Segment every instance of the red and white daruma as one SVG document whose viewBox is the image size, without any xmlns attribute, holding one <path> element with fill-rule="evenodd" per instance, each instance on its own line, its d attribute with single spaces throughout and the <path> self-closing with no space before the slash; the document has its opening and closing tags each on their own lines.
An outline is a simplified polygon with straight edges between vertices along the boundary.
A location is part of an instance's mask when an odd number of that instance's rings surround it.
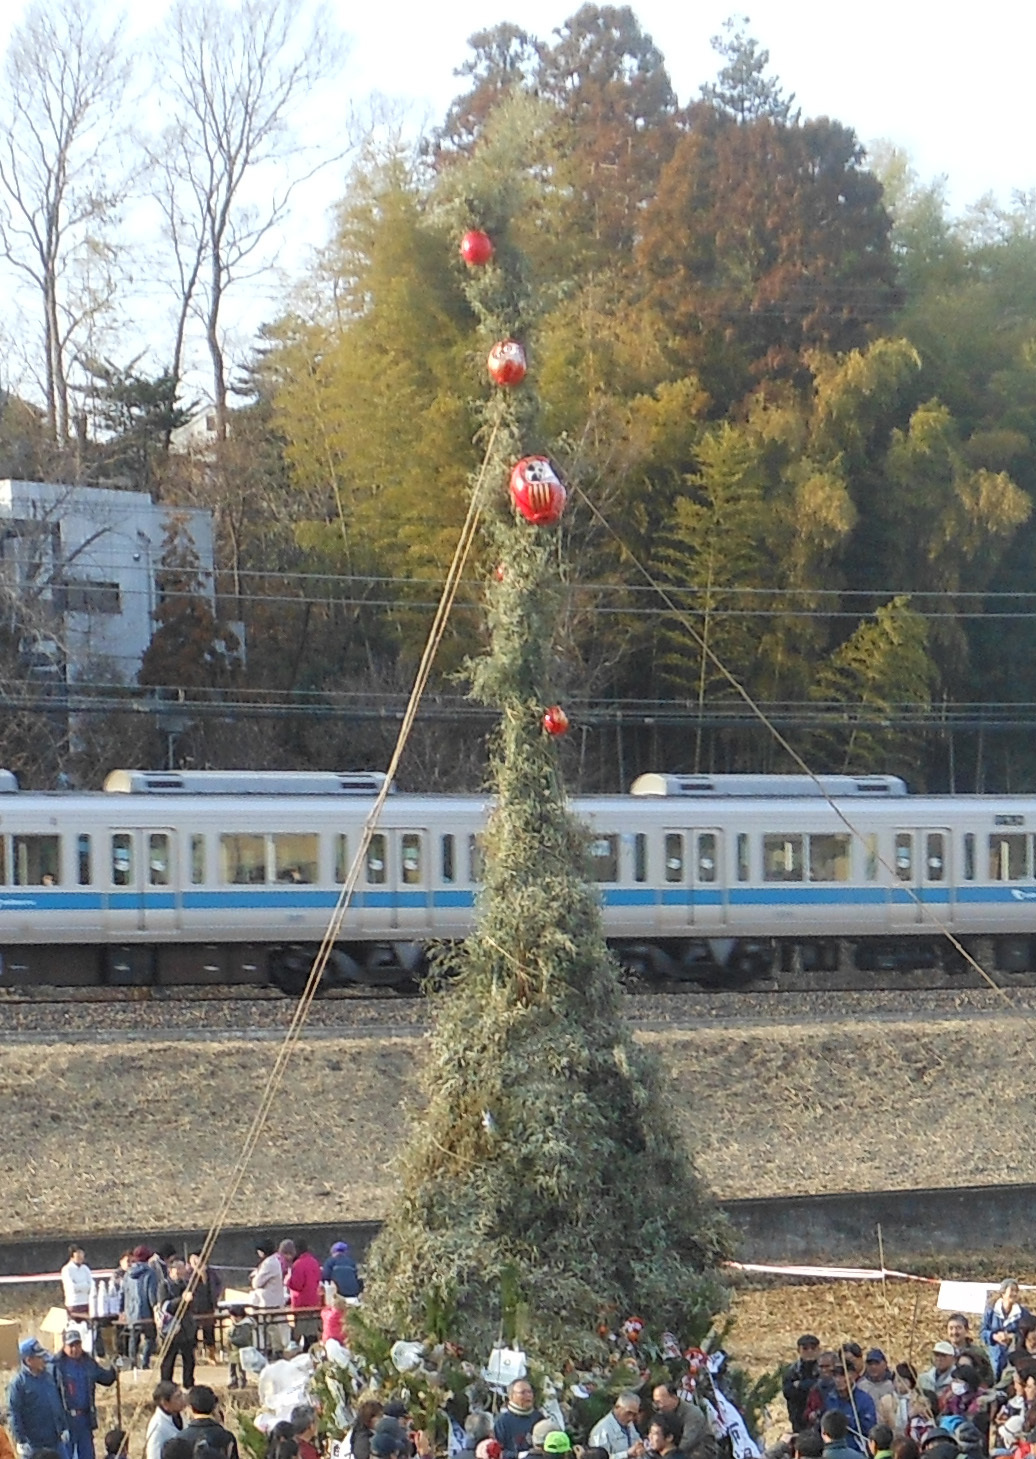
<svg viewBox="0 0 1036 1459">
<path fill-rule="evenodd" d="M 510 479 L 510 492 L 515 508 L 530 524 L 540 527 L 557 525 L 563 515 L 567 499 L 566 489 L 546 456 L 530 456 L 521 459 L 513 468 Z"/>
</svg>

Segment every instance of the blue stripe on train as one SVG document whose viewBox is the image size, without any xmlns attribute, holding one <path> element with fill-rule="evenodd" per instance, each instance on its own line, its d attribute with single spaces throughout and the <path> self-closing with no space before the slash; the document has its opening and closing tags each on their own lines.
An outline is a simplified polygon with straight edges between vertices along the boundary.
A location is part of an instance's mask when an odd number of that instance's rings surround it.
<svg viewBox="0 0 1036 1459">
<path fill-rule="evenodd" d="M 725 900 L 731 908 L 870 906 L 949 905 L 954 902 L 967 907 L 1032 904 L 1036 909 L 1036 885 L 1011 884 L 931 886 L 915 889 L 835 884 L 785 883 L 762 886 L 700 887 L 687 886 L 637 887 L 598 886 L 603 905 L 613 908 L 721 907 Z M 127 890 L 0 888 L 0 915 L 23 916 L 27 913 L 173 911 L 177 906 L 177 893 L 171 890 Z M 336 890 L 260 886 L 186 890 L 178 895 L 183 911 L 330 911 L 338 902 Z M 448 889 L 400 891 L 366 889 L 353 893 L 352 905 L 358 909 L 378 911 L 437 909 L 471 909 L 479 889 Z"/>
</svg>

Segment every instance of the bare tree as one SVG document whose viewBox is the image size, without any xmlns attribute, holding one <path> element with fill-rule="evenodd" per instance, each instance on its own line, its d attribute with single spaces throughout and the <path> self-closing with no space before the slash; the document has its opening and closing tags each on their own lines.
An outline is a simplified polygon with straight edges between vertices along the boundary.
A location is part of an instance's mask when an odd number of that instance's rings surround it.
<svg viewBox="0 0 1036 1459">
<path fill-rule="evenodd" d="M 122 42 L 121 22 L 107 31 L 92 0 L 36 1 L 13 32 L 4 62 L 4 96 L 0 104 L 0 254 L 38 293 L 42 311 L 43 379 L 48 430 L 52 440 L 64 443 L 70 431 L 69 374 L 82 334 L 111 302 L 114 251 L 108 233 L 128 186 L 117 180 L 125 171 L 114 164 L 111 148 L 128 79 L 129 60 Z"/>
<path fill-rule="evenodd" d="M 268 267 L 265 245 L 287 211 L 294 190 L 331 159 L 302 146 L 292 126 L 293 110 L 340 65 L 344 47 L 321 8 L 304 31 L 300 28 L 298 0 L 245 0 L 233 7 L 225 0 L 177 0 L 168 19 L 159 53 L 162 88 L 170 88 L 173 119 L 153 159 L 161 180 L 156 189 L 175 262 L 178 313 L 172 364 L 174 378 L 181 378 L 188 321 L 194 313 L 203 325 L 211 366 L 218 439 L 226 440 L 228 383 L 222 310 L 230 286 Z"/>
</svg>

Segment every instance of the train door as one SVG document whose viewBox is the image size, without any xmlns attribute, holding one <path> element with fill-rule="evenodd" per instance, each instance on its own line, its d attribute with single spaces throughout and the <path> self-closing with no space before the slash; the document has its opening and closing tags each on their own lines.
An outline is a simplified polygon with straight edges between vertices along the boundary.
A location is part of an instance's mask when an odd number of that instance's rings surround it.
<svg viewBox="0 0 1036 1459">
<path fill-rule="evenodd" d="M 366 911 L 365 926 L 404 931 L 418 937 L 432 925 L 433 918 L 430 891 L 430 839 L 425 829 L 399 829 L 374 832 L 368 849 L 364 903 Z"/>
<path fill-rule="evenodd" d="M 672 927 L 675 922 L 685 922 L 704 932 L 725 927 L 727 922 L 727 896 L 723 860 L 723 835 L 717 828 L 665 829 L 664 840 L 662 906 L 673 910 L 664 914 L 665 926 Z"/>
<path fill-rule="evenodd" d="M 691 904 L 691 918 L 695 927 L 703 931 L 725 928 L 727 923 L 727 895 L 722 831 L 715 829 L 695 829 L 689 833 L 691 857 L 690 871 L 692 887 Z"/>
<path fill-rule="evenodd" d="M 691 922 L 691 892 L 688 843 L 692 833 L 685 829 L 666 828 L 663 833 L 663 881 L 661 893 L 661 913 L 658 930 L 669 931 Z"/>
<path fill-rule="evenodd" d="M 175 838 L 170 828 L 115 828 L 110 831 L 107 875 L 109 890 L 107 894 L 108 926 L 113 934 L 130 935 L 135 933 L 176 931 L 179 926 L 179 899 L 174 852 Z"/>
<path fill-rule="evenodd" d="M 890 919 L 893 926 L 913 926 L 921 923 L 952 922 L 953 908 L 953 880 L 950 860 L 952 839 L 948 828 L 924 828 L 896 829 L 893 846 L 893 865 L 896 882 L 891 896 Z"/>
</svg>

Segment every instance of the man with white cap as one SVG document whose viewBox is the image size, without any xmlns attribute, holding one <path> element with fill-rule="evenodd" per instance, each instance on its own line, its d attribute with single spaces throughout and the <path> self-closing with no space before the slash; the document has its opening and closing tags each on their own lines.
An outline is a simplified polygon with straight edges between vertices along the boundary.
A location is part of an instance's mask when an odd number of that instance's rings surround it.
<svg viewBox="0 0 1036 1459">
<path fill-rule="evenodd" d="M 19 1342 L 20 1370 L 8 1387 L 7 1399 L 11 1431 L 20 1459 L 28 1459 L 39 1450 L 48 1449 L 55 1450 L 66 1459 L 69 1436 L 62 1399 L 50 1368 L 47 1352 L 36 1338 L 27 1338 Z"/>
<path fill-rule="evenodd" d="M 918 1385 L 928 1398 L 934 1413 L 938 1411 L 939 1400 L 948 1389 L 952 1380 L 952 1371 L 956 1363 L 956 1350 L 952 1342 L 944 1339 L 935 1343 L 933 1349 L 933 1365 L 919 1375 Z"/>
</svg>

